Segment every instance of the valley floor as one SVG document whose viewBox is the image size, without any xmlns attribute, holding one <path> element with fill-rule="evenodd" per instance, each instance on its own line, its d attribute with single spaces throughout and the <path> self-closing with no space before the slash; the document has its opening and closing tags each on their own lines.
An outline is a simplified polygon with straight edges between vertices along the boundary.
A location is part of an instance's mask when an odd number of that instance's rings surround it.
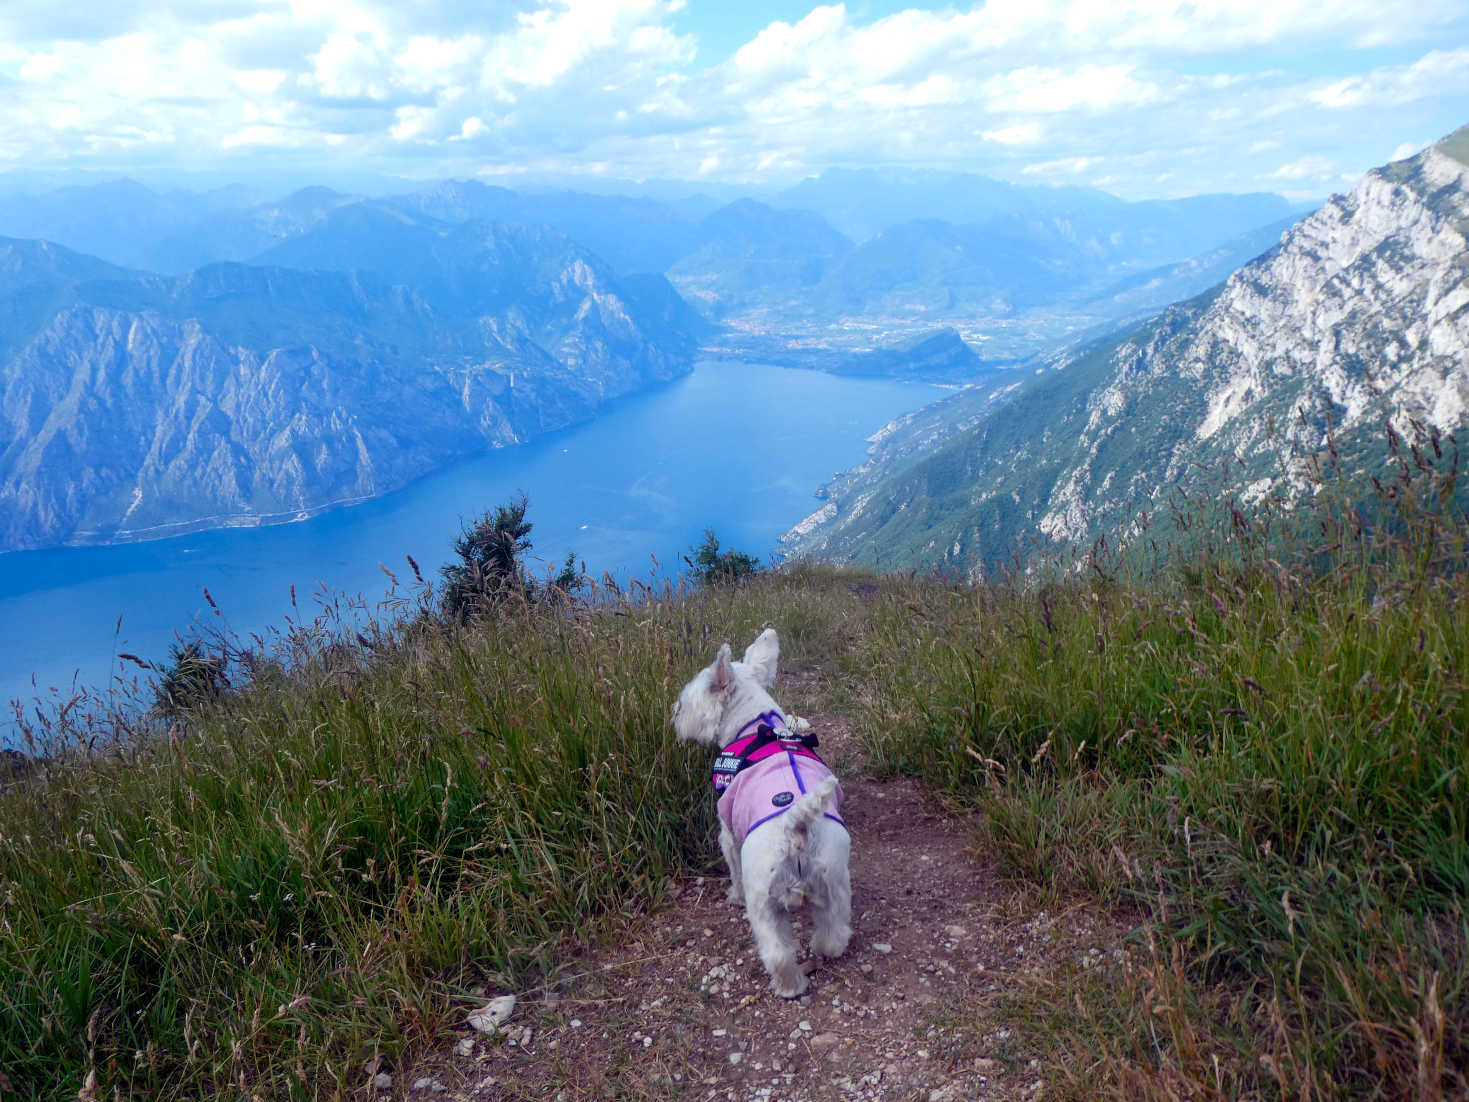
<svg viewBox="0 0 1469 1102">
<path fill-rule="evenodd" d="M 806 1100 L 1032 1100 L 1044 1096 L 1049 1069 L 1038 1053 L 1027 1005 L 1036 994 L 1085 971 L 1093 980 L 1117 969 L 1125 958 L 1123 936 L 1139 920 L 1090 900 L 1054 901 L 1001 878 L 995 863 L 976 845 L 973 816 L 946 810 L 913 779 L 875 777 L 848 718 L 831 708 L 822 668 L 782 670 L 776 693 L 789 710 L 810 720 L 847 793 L 843 814 L 853 834 L 853 942 L 842 959 L 814 965 L 809 994 L 790 1002 L 771 993 L 741 908 L 727 903 L 722 874 L 671 883 L 663 907 L 630 920 L 610 947 L 581 952 L 560 976 L 519 994 L 514 1016 L 492 1037 L 464 1028 L 455 1044 L 391 1075 L 371 1096 L 468 1102 L 601 1099 Z M 797 924 L 804 947 L 810 927 Z"/>
</svg>

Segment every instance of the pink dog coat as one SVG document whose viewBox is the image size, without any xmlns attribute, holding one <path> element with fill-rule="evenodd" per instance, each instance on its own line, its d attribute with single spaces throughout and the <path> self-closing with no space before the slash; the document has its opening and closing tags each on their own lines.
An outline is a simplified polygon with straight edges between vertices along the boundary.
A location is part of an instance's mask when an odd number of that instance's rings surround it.
<svg viewBox="0 0 1469 1102">
<path fill-rule="evenodd" d="M 712 784 L 720 794 L 717 807 L 720 818 L 729 829 L 737 845 L 741 845 L 750 832 L 789 809 L 796 800 L 833 774 L 814 751 L 816 740 L 809 735 L 804 739 L 790 732 L 779 712 L 768 712 L 745 726 L 757 726 L 756 732 L 747 736 L 742 734 L 722 750 L 715 763 Z M 845 825 L 834 811 L 839 811 L 844 796 L 838 783 L 825 816 Z"/>
</svg>

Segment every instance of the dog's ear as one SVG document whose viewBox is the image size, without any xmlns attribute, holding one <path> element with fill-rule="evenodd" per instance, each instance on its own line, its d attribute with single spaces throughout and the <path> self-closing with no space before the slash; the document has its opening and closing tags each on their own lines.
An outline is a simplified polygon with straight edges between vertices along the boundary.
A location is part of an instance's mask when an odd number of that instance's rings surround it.
<svg viewBox="0 0 1469 1102">
<path fill-rule="evenodd" d="M 712 693 L 721 694 L 727 692 L 734 682 L 734 674 L 731 649 L 728 643 L 724 643 L 721 647 L 711 668 L 710 689 Z"/>
<path fill-rule="evenodd" d="M 745 651 L 742 662 L 762 687 L 768 690 L 774 687 L 776 679 L 779 654 L 779 640 L 775 629 L 767 627 Z"/>
</svg>

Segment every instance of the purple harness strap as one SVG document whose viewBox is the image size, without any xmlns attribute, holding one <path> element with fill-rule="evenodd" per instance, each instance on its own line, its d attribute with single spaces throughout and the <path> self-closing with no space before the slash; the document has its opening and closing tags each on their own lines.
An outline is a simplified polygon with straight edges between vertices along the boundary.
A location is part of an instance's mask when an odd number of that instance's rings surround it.
<svg viewBox="0 0 1469 1102">
<path fill-rule="evenodd" d="M 831 774 L 815 750 L 815 736 L 802 738 L 789 731 L 780 712 L 765 712 L 744 726 L 737 738 L 724 748 L 715 762 L 712 783 L 718 797 L 719 814 L 740 845 L 751 831 L 788 810 L 798 795 L 808 793 L 808 778 L 815 784 Z M 832 799 L 832 806 L 839 811 L 842 797 L 839 785 Z M 823 815 L 844 826 L 842 818 L 828 810 Z M 757 730 L 747 735 L 751 726 Z"/>
<path fill-rule="evenodd" d="M 809 743 L 789 731 L 782 715 L 776 711 L 763 713 L 742 727 L 738 736 L 721 751 L 714 764 L 711 784 L 717 793 L 723 793 L 738 774 L 768 758 L 783 753 L 788 753 L 822 762 L 814 749 L 815 739 L 811 736 Z M 756 727 L 755 733 L 744 734 L 752 727 Z"/>
</svg>

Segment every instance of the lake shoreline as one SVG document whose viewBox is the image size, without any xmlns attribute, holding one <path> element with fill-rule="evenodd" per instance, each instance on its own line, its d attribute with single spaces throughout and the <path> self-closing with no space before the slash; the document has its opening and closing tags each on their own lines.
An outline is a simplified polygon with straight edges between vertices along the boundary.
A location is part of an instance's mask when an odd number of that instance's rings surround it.
<svg viewBox="0 0 1469 1102">
<path fill-rule="evenodd" d="M 464 526 L 523 492 L 530 498 L 531 564 L 562 563 L 570 552 L 593 578 L 660 583 L 677 575 L 683 556 L 713 527 L 724 546 L 775 562 L 781 535 L 817 507 L 816 489 L 865 456 L 869 437 L 891 418 L 941 396 L 934 386 L 846 378 L 774 365 L 701 360 L 689 376 L 610 402 L 596 418 L 434 471 L 389 494 L 277 524 L 216 527 L 149 540 L 17 551 L 0 556 L 0 701 L 20 700 L 54 709 L 82 685 L 105 693 L 119 672 L 119 651 L 159 663 L 174 643 L 222 627 L 247 640 L 252 632 L 270 640 L 288 618 L 308 621 L 330 602 L 354 601 L 374 610 L 391 590 L 385 568 L 410 581 L 409 556 L 434 581 Z M 0 747 L 12 741 L 0 720 Z M 146 672 L 126 666 L 127 681 Z"/>
</svg>

